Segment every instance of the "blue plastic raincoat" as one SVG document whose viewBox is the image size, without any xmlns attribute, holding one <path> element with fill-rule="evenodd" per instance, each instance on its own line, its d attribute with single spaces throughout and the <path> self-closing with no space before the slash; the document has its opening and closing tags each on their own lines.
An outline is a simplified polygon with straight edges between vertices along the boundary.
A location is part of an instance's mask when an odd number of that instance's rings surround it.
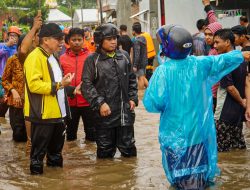
<svg viewBox="0 0 250 190">
<path fill-rule="evenodd" d="M 148 112 L 161 113 L 160 119 L 159 140 L 161 146 L 163 166 L 168 179 L 171 184 L 175 184 L 176 181 L 185 176 L 200 174 L 204 176 L 204 181 L 213 181 L 215 176 L 220 173 L 217 164 L 217 154 L 216 133 L 212 108 L 212 96 L 211 87 L 223 77 L 239 66 L 244 60 L 241 51 L 233 51 L 229 53 L 216 56 L 188 56 L 187 58 L 179 60 L 168 59 L 165 63 L 159 66 L 154 73 L 150 81 L 143 100 L 144 105 Z"/>
</svg>

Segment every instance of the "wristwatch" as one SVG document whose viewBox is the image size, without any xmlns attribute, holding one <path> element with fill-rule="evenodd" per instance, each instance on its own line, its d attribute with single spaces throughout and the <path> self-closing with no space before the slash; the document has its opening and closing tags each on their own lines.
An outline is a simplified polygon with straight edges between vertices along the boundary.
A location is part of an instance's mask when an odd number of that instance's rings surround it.
<svg viewBox="0 0 250 190">
<path fill-rule="evenodd" d="M 57 90 L 62 89 L 64 88 L 61 82 L 58 82 L 56 88 Z"/>
</svg>

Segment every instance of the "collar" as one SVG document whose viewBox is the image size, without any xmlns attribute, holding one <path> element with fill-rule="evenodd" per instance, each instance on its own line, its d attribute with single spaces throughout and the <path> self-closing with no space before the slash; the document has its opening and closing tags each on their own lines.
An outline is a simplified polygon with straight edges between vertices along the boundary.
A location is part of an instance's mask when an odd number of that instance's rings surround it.
<svg viewBox="0 0 250 190">
<path fill-rule="evenodd" d="M 82 48 L 82 50 L 76 55 L 70 48 L 66 50 L 66 55 L 67 53 L 70 57 L 74 57 L 83 55 L 87 53 L 88 53 L 88 52 L 87 48 Z"/>
<path fill-rule="evenodd" d="M 115 56 L 112 58 L 119 60 L 123 59 L 123 54 L 120 50 L 116 50 L 115 52 Z M 100 56 L 99 59 L 102 60 L 111 59 L 111 57 L 104 53 L 100 51 L 96 52 L 101 55 Z"/>
<path fill-rule="evenodd" d="M 46 52 L 43 48 L 39 46 L 38 48 L 44 55 L 45 56 L 48 58 L 50 55 L 50 54 Z"/>
</svg>

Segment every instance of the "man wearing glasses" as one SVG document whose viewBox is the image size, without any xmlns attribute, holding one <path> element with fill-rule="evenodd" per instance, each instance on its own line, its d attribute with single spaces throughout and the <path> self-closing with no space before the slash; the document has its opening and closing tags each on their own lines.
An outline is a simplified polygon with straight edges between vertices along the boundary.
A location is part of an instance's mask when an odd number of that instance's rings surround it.
<svg viewBox="0 0 250 190">
<path fill-rule="evenodd" d="M 62 149 L 64 144 L 65 132 L 65 127 L 64 120 L 67 115 L 70 116 L 64 88 L 69 85 L 74 77 L 74 73 L 69 73 L 63 77 L 60 65 L 53 54 L 60 50 L 63 44 L 63 37 L 64 35 L 58 25 L 53 23 L 52 23 L 42 25 L 39 35 L 39 46 L 30 53 L 24 63 L 25 81 L 26 79 L 25 88 L 25 97 L 24 114 L 26 119 L 31 122 L 31 143 L 32 141 L 30 169 L 31 174 L 43 174 L 43 160 L 46 154 L 47 156 L 47 166 L 52 167 L 63 167 Z"/>
</svg>

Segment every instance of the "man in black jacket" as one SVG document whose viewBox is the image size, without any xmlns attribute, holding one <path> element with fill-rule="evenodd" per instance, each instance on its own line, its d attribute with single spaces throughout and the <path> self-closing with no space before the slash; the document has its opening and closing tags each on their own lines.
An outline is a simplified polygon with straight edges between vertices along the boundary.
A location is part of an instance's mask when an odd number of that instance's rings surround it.
<svg viewBox="0 0 250 190">
<path fill-rule="evenodd" d="M 137 87 L 136 77 L 132 70 L 129 55 L 124 50 L 117 50 L 117 44 L 118 30 L 114 24 L 104 24 L 99 26 L 94 33 L 94 39 L 97 46 L 96 52 L 88 57 L 85 62 L 82 79 L 83 83 L 81 89 L 83 95 L 90 104 L 93 110 L 96 123 L 96 131 L 97 153 L 97 158 L 113 158 L 116 152 L 117 147 L 120 151 L 122 156 L 127 157 L 136 156 L 137 153 L 135 145 L 134 134 L 134 127 L 133 127 L 135 118 L 134 107 L 138 104 Z"/>
</svg>

